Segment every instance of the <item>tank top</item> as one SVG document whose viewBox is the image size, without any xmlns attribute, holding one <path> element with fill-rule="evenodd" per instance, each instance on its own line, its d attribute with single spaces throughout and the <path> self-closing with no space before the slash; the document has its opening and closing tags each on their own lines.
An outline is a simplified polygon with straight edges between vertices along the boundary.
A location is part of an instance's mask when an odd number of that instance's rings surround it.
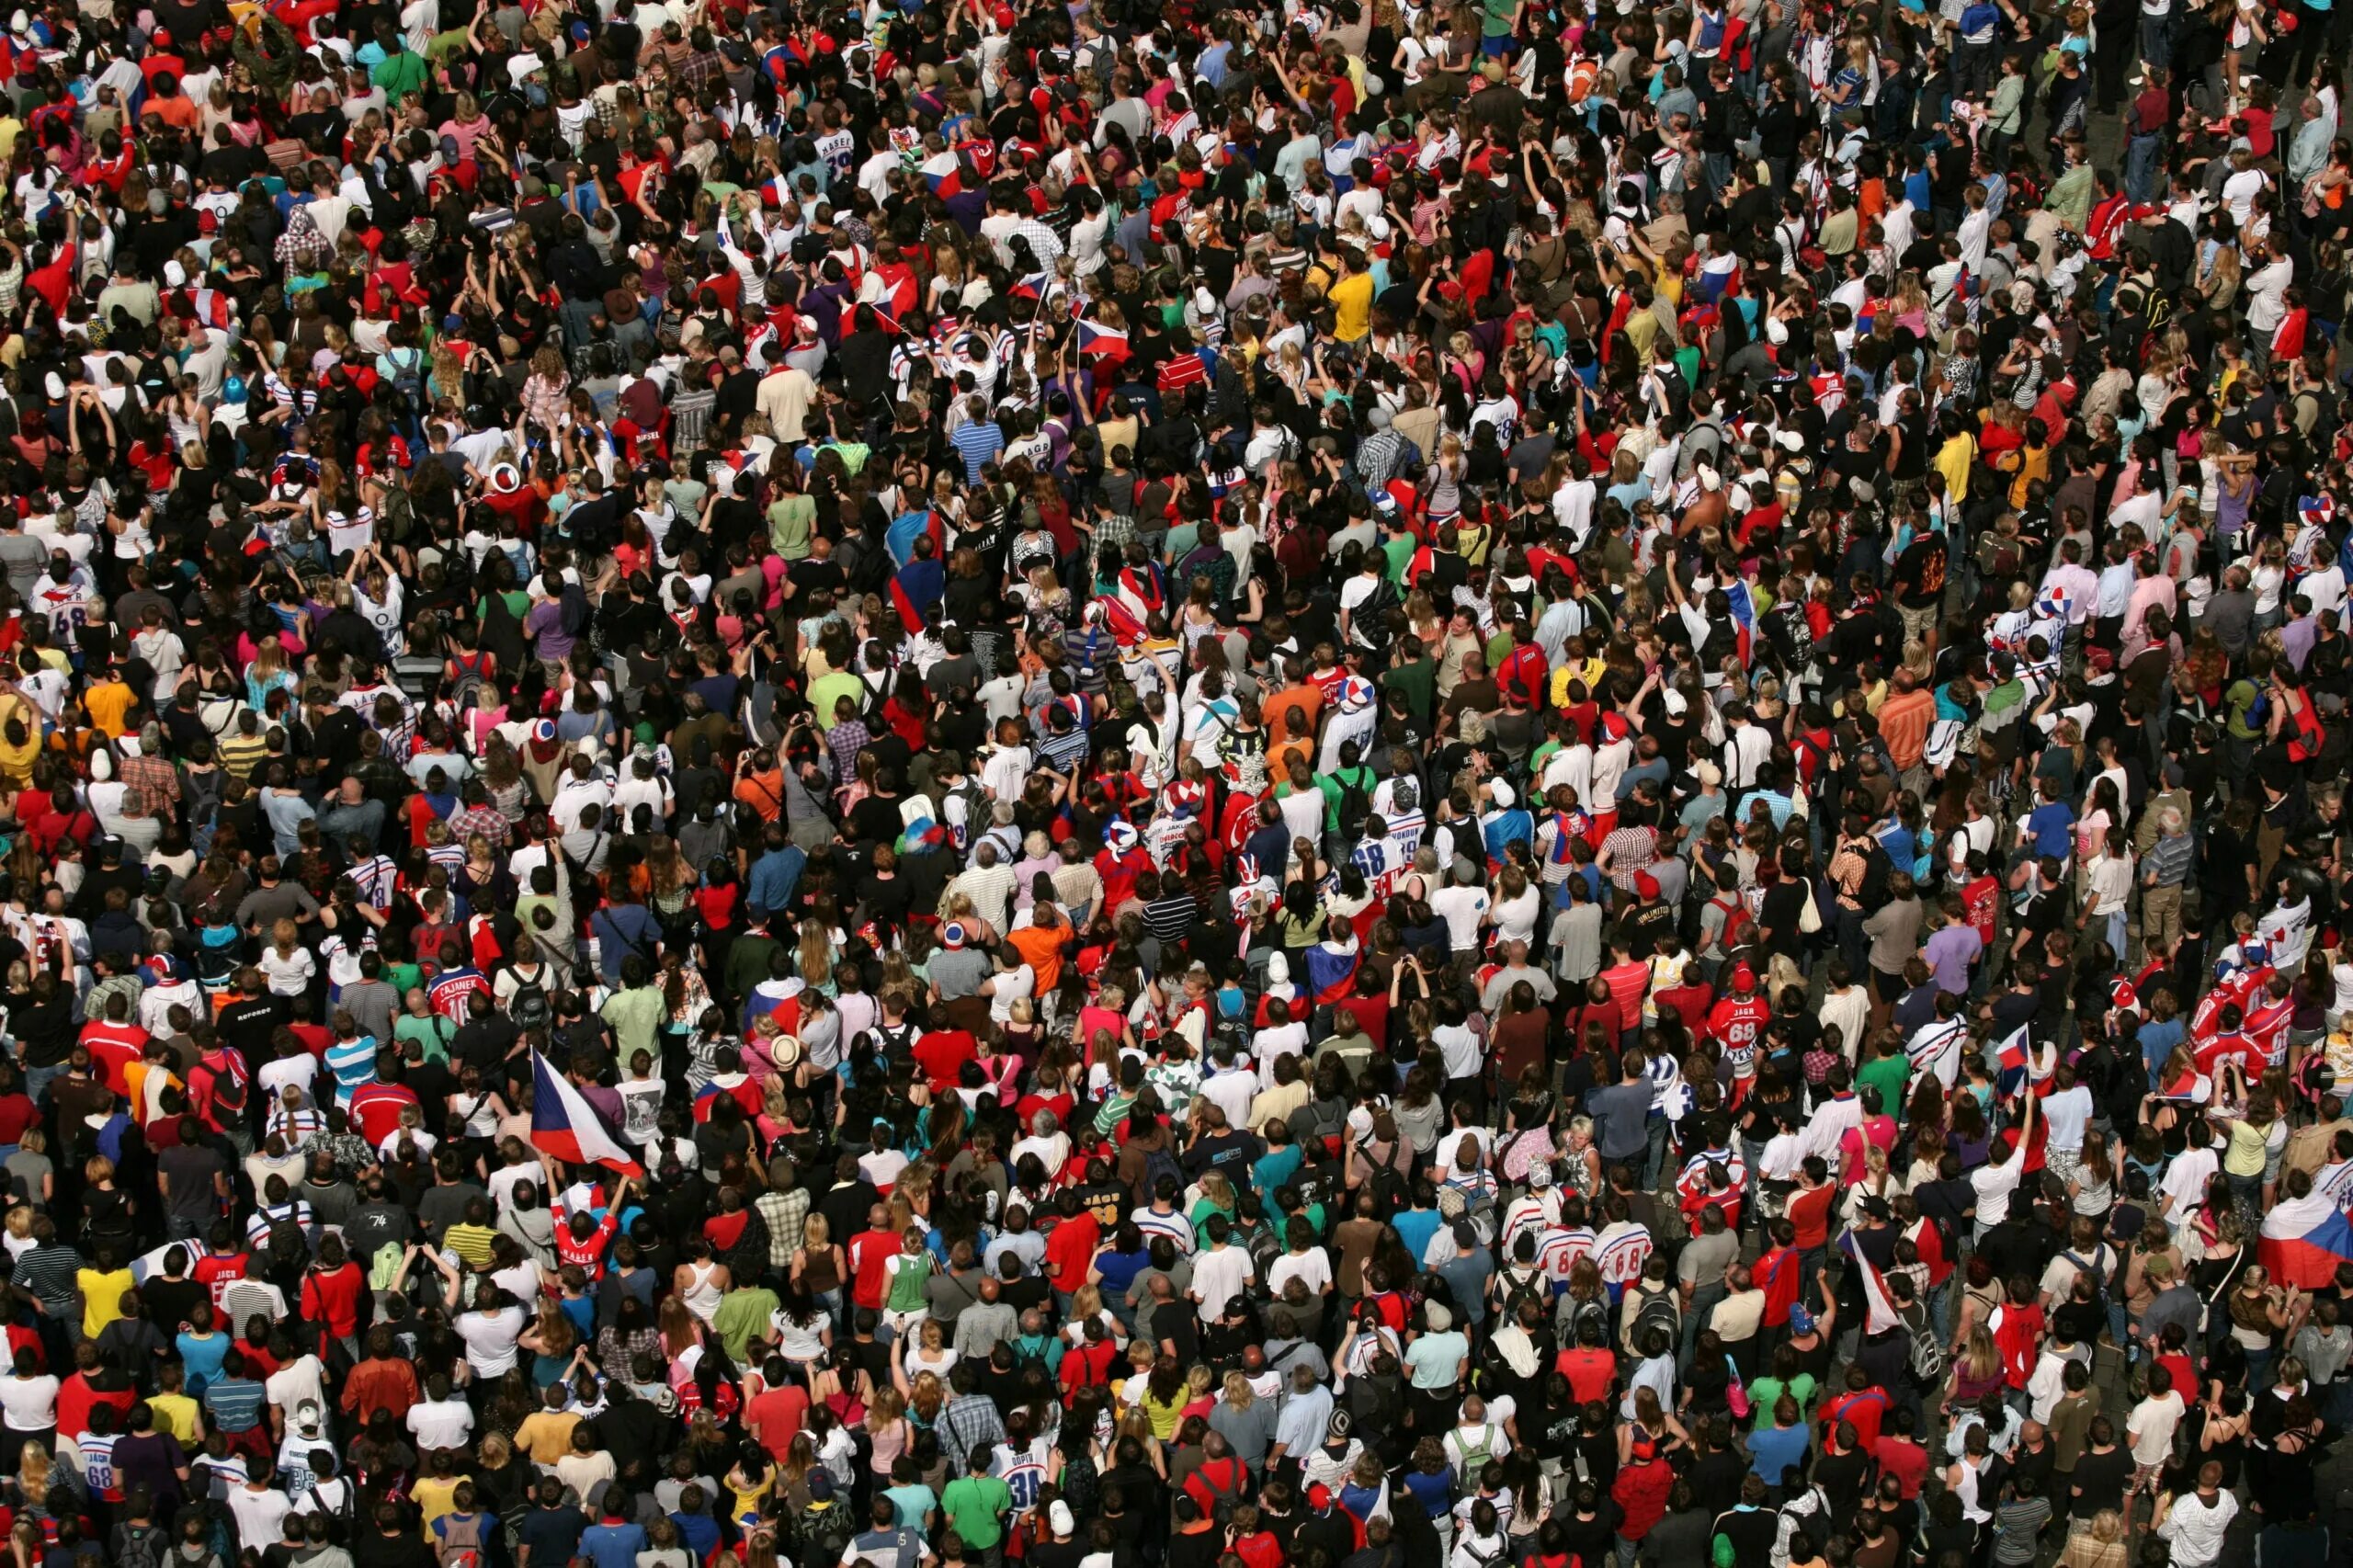
<svg viewBox="0 0 2353 1568">
<path fill-rule="evenodd" d="M 892 1272 L 885 1305 L 887 1311 L 904 1312 L 926 1310 L 928 1304 L 925 1288 L 929 1271 L 928 1267 L 912 1267 L 905 1266 L 903 1253 L 901 1266 Z"/>
<path fill-rule="evenodd" d="M 684 1303 L 698 1319 L 707 1324 L 712 1323 L 723 1293 L 712 1279 L 718 1265 L 710 1263 L 689 1264 L 693 1282 L 681 1293 Z"/>
<path fill-rule="evenodd" d="M 829 1247 L 822 1251 L 803 1251 L 803 1280 L 813 1294 L 821 1294 L 839 1289 L 842 1283 L 834 1251 Z"/>
</svg>

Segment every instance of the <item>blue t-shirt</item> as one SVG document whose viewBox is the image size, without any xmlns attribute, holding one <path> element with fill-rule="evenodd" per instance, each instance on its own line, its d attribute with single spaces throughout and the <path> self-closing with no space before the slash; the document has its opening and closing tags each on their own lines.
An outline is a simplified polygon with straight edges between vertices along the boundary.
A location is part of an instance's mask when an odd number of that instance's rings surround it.
<svg viewBox="0 0 2353 1568">
<path fill-rule="evenodd" d="M 1097 1256 L 1096 1267 L 1102 1274 L 1101 1291 L 1108 1299 L 1123 1298 L 1137 1276 L 1151 1265 L 1148 1247 L 1133 1253 L 1121 1253 L 1107 1249 Z"/>
<path fill-rule="evenodd" d="M 637 1552 L 646 1549 L 648 1537 L 642 1525 L 626 1521 L 606 1521 L 590 1527 L 582 1533 L 579 1544 L 579 1553 L 597 1568 L 634 1568 Z"/>
<path fill-rule="evenodd" d="M 1439 1211 L 1434 1209 L 1404 1210 L 1394 1216 L 1392 1222 L 1411 1258 L 1417 1263 L 1422 1259 L 1433 1236 L 1444 1221 Z"/>
<path fill-rule="evenodd" d="M 2028 816 L 2027 828 L 2034 842 L 2037 854 L 2063 859 L 2072 852 L 2075 812 L 2064 801 L 2052 801 L 2039 806 Z"/>
<path fill-rule="evenodd" d="M 1802 1423 L 1786 1428 L 1771 1427 L 1749 1434 L 1748 1443 L 1752 1457 L 1752 1471 L 1771 1486 L 1779 1486 L 1786 1471 L 1794 1467 L 1802 1467 L 1808 1449 L 1809 1429 Z"/>
</svg>

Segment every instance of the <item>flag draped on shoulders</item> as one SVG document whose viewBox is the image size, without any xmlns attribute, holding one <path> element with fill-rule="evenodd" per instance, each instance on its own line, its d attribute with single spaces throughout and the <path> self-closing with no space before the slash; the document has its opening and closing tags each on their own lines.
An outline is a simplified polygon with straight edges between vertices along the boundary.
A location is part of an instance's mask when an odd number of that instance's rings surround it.
<svg viewBox="0 0 2353 1568">
<path fill-rule="evenodd" d="M 540 1151 L 574 1164 L 597 1164 L 628 1176 L 643 1177 L 643 1168 L 607 1130 L 593 1107 L 536 1049 L 531 1053 L 534 1080 L 531 1142 Z"/>
<path fill-rule="evenodd" d="M 2281 1200 L 2265 1218 L 2259 1233 L 2258 1258 L 2278 1283 L 2308 1290 L 2334 1287 L 2339 1265 L 2353 1261 L 2353 1224 L 2327 1192 L 2316 1191 L 2304 1198 Z"/>
</svg>

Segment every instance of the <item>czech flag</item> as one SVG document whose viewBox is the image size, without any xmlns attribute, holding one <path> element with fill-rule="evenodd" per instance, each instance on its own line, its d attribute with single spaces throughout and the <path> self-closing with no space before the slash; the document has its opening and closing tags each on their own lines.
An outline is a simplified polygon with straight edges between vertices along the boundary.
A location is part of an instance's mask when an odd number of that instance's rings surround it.
<svg viewBox="0 0 2353 1568">
<path fill-rule="evenodd" d="M 1903 1325 L 1903 1320 L 1894 1304 L 1882 1274 L 1855 1244 L 1852 1231 L 1840 1234 L 1837 1245 L 1859 1269 L 1867 1307 L 1866 1334 L 1880 1335 Z"/>
<path fill-rule="evenodd" d="M 1077 343 L 1080 352 L 1091 368 L 1123 363 L 1130 358 L 1130 346 L 1127 332 L 1090 320 L 1077 322 Z"/>
<path fill-rule="evenodd" d="M 531 1141 L 535 1148 L 573 1164 L 597 1164 L 627 1176 L 642 1178 L 643 1167 L 607 1131 L 596 1111 L 538 1050 L 531 1051 L 534 1083 Z"/>
<path fill-rule="evenodd" d="M 2317 1190 L 2302 1199 L 2282 1200 L 2263 1219 L 2257 1256 L 2278 1282 L 2313 1291 L 2333 1286 L 2340 1265 L 2353 1261 L 2353 1224 L 2327 1194 Z"/>
<path fill-rule="evenodd" d="M 2024 1082 L 2030 1062 L 2029 1027 L 2022 1024 L 2018 1029 L 2000 1042 L 1997 1048 L 1997 1091 L 2004 1095 L 2014 1094 Z"/>
</svg>

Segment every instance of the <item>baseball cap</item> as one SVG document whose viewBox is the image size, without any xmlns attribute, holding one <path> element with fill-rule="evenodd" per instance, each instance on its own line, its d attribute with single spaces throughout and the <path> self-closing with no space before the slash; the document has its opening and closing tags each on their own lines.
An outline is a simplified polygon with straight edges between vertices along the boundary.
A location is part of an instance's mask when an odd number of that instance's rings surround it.
<svg viewBox="0 0 2353 1568">
<path fill-rule="evenodd" d="M 1071 1506 L 1065 1502 L 1058 1499 L 1051 1505 L 1049 1514 L 1050 1527 L 1056 1535 L 1074 1534 L 1075 1522 Z"/>
</svg>

